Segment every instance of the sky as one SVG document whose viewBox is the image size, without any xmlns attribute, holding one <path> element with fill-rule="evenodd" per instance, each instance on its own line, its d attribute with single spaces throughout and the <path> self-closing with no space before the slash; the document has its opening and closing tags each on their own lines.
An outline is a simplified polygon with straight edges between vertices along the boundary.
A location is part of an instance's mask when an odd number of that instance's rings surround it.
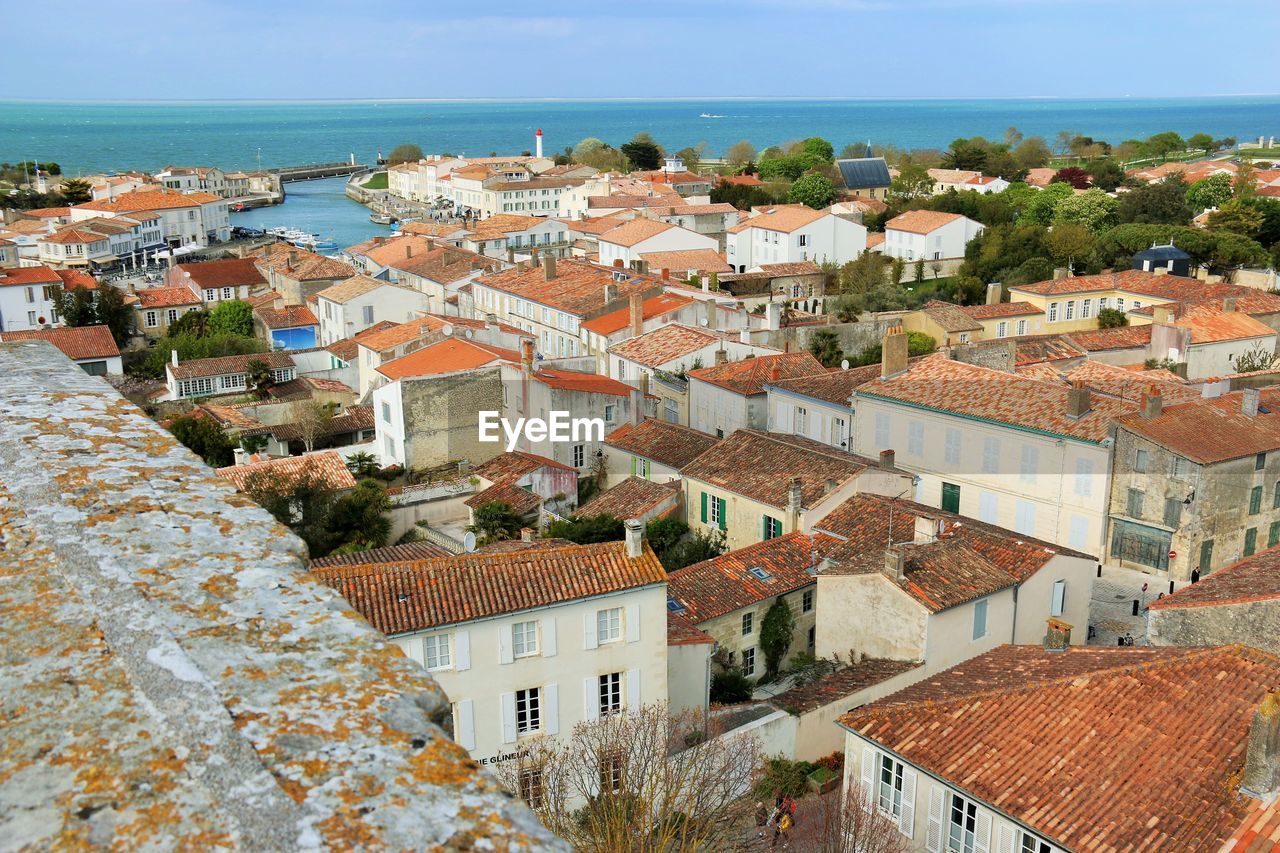
<svg viewBox="0 0 1280 853">
<path fill-rule="evenodd" d="M 481 4 L 427 0 L 165 0 L 58 0 L 56 36 L 8 39 L 0 55 L 0 97 L 44 100 L 402 98 L 932 97 L 1145 97 L 1275 93 L 1280 90 L 1280 56 L 1273 48 L 1280 31 L 1280 0 L 831 0 L 558 0 L 554 3 L 489 0 Z M 48 33 L 50 5 L 6 2 L 7 32 Z"/>
</svg>

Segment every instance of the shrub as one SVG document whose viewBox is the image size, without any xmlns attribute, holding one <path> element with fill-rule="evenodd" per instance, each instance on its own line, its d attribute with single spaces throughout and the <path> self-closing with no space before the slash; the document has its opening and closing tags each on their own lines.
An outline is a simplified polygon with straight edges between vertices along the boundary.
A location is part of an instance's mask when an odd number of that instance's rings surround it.
<svg viewBox="0 0 1280 853">
<path fill-rule="evenodd" d="M 808 790 L 807 776 L 814 769 L 814 765 L 803 761 L 792 761 L 781 756 L 775 756 L 766 759 L 762 768 L 762 775 L 753 788 L 753 792 L 757 798 L 770 803 L 780 793 L 796 798 L 802 797 Z"/>
<path fill-rule="evenodd" d="M 752 681 L 736 669 L 717 673 L 713 676 L 710 688 L 710 701 L 715 704 L 733 704 L 751 700 L 752 686 Z"/>
</svg>

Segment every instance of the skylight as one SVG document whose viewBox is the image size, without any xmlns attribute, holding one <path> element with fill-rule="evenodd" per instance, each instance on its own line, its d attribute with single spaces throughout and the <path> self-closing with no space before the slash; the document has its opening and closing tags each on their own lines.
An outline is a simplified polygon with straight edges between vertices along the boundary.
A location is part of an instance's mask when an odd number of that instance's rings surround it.
<svg viewBox="0 0 1280 853">
<path fill-rule="evenodd" d="M 750 574 L 760 580 L 771 580 L 772 576 L 761 567 L 756 566 L 749 569 Z"/>
</svg>

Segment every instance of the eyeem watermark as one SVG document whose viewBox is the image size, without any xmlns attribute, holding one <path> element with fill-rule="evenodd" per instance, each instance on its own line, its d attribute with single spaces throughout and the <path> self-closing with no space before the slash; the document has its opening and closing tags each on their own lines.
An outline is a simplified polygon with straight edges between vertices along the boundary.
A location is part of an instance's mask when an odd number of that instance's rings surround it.
<svg viewBox="0 0 1280 853">
<path fill-rule="evenodd" d="M 605 421 L 601 418 L 574 418 L 566 411 L 551 411 L 549 419 L 535 418 L 519 418 L 514 422 L 502 417 L 498 411 L 479 411 L 478 416 L 478 440 L 485 443 L 498 443 L 505 434 L 507 452 L 514 452 L 522 435 L 531 443 L 546 441 L 570 443 L 589 441 L 603 441 L 605 434 Z"/>
</svg>

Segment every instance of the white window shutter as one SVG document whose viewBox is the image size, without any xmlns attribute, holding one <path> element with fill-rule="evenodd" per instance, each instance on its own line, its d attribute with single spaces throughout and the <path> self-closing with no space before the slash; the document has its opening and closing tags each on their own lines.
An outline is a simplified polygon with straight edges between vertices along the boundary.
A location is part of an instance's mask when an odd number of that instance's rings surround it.
<svg viewBox="0 0 1280 853">
<path fill-rule="evenodd" d="M 498 632 L 499 646 L 499 660 L 500 664 L 509 664 L 513 662 L 513 638 L 512 634 L 513 628 L 510 624 L 499 628 Z"/>
<path fill-rule="evenodd" d="M 641 684 L 641 671 L 638 669 L 627 670 L 626 676 L 627 680 L 626 687 L 626 703 L 628 711 L 632 713 L 638 713 L 642 705 Z"/>
<path fill-rule="evenodd" d="M 503 743 L 514 743 L 516 739 L 516 699 L 514 691 L 501 694 L 501 715 Z"/>
<path fill-rule="evenodd" d="M 862 758 L 860 770 L 861 783 L 863 790 L 863 805 L 865 810 L 871 811 L 875 798 L 876 754 L 875 750 L 869 745 L 864 745 L 862 752 Z"/>
<path fill-rule="evenodd" d="M 474 713 L 473 700 L 462 700 L 457 703 L 455 707 L 454 729 L 456 742 L 467 750 L 475 749 Z"/>
<path fill-rule="evenodd" d="M 424 660 L 425 656 L 423 639 L 420 635 L 402 640 L 398 640 L 394 641 L 401 649 L 405 656 L 422 666 L 426 666 Z"/>
<path fill-rule="evenodd" d="M 901 807 L 899 819 L 899 831 L 909 839 L 913 837 L 915 813 L 915 800 L 918 776 L 917 772 L 910 767 L 903 765 L 903 781 Z"/>
<path fill-rule="evenodd" d="M 597 617 L 595 612 L 584 613 L 584 648 L 588 650 L 596 649 L 598 645 L 597 628 Z"/>
<path fill-rule="evenodd" d="M 596 677 L 585 677 L 584 682 L 584 721 L 589 722 L 596 722 L 599 718 L 599 685 Z"/>
<path fill-rule="evenodd" d="M 1010 825 L 1002 823 L 997 826 L 997 848 L 1000 853 L 1014 853 L 1015 849 L 1016 832 Z"/>
<path fill-rule="evenodd" d="M 447 640 L 451 644 L 452 660 L 453 666 L 456 671 L 464 671 L 470 668 L 470 655 L 469 630 L 458 630 Z"/>
<path fill-rule="evenodd" d="M 559 734 L 559 717 L 558 684 L 549 684 L 542 687 L 542 719 L 541 723 L 543 732 L 552 735 Z"/>
<path fill-rule="evenodd" d="M 988 853 L 990 844 L 992 824 L 992 818 L 990 813 L 979 809 L 976 815 L 974 839 L 974 853 Z"/>
<path fill-rule="evenodd" d="M 541 620 L 542 638 L 542 653 L 544 657 L 554 657 L 557 653 L 556 617 L 551 616 Z"/>
<path fill-rule="evenodd" d="M 633 643 L 640 641 L 640 609 L 638 605 L 629 605 L 626 609 L 626 642 Z"/>
<path fill-rule="evenodd" d="M 928 822 L 925 847 L 929 853 L 940 853 L 942 844 L 944 807 L 944 790 L 940 785 L 934 784 L 931 788 L 928 815 Z"/>
</svg>

